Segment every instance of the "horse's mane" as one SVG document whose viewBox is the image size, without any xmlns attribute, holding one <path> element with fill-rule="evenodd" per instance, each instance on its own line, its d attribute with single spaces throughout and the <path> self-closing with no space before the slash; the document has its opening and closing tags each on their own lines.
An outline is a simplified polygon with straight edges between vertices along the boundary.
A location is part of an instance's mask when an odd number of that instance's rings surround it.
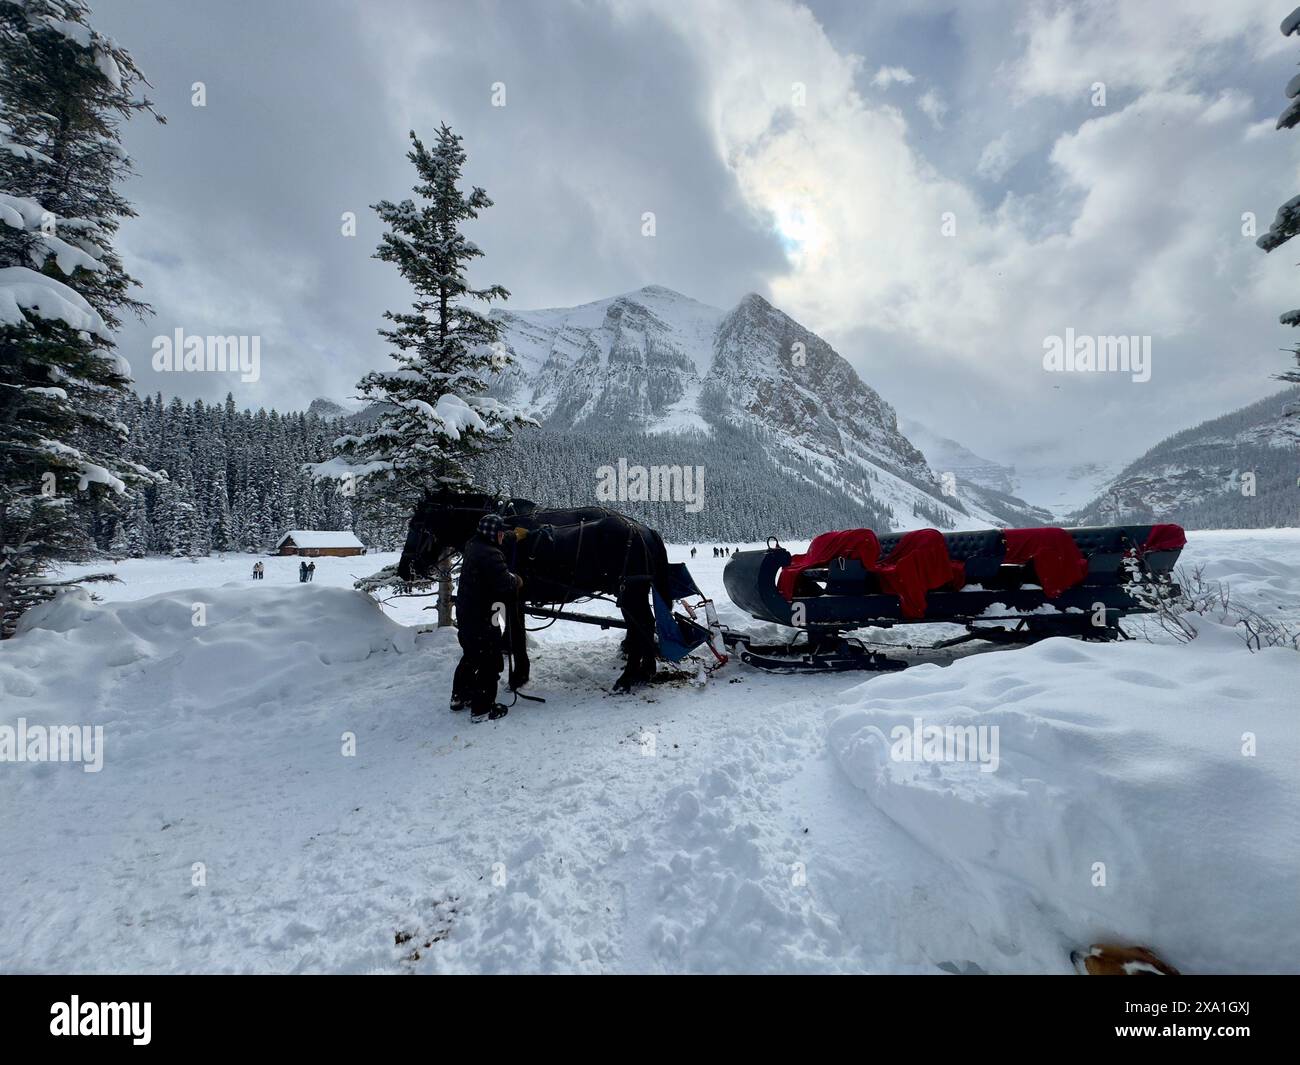
<svg viewBox="0 0 1300 1065">
<path fill-rule="evenodd" d="M 515 497 L 506 498 L 493 494 L 481 492 L 467 492 L 441 491 L 425 498 L 416 509 L 421 512 L 427 512 L 453 508 L 464 509 L 481 509 L 485 511 L 497 511 L 515 515 L 529 515 L 537 509 L 537 504 L 532 500 Z"/>
</svg>

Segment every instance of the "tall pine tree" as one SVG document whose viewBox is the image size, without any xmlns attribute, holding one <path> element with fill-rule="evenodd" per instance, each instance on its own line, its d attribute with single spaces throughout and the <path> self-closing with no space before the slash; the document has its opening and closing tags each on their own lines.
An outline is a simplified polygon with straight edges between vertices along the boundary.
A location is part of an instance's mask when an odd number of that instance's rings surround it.
<svg viewBox="0 0 1300 1065">
<path fill-rule="evenodd" d="M 108 493 L 121 497 L 150 472 L 121 457 L 127 428 L 112 417 L 115 399 L 127 390 L 131 369 L 113 350 L 113 333 L 123 312 L 143 314 L 149 309 L 130 294 L 135 284 L 111 246 L 121 219 L 134 213 L 116 189 L 132 168 L 119 142 L 119 124 L 152 105 L 136 91 L 144 79 L 127 52 L 92 29 L 82 0 L 0 0 L 0 636 L 11 635 L 22 612 L 63 585 L 51 572 L 59 561 L 88 557 L 93 547 L 74 527 L 77 493 Z"/>
<path fill-rule="evenodd" d="M 1257 245 L 1267 253 L 1284 244 L 1300 232 L 1300 196 L 1295 196 L 1280 207 L 1268 232 L 1257 239 Z M 1300 123 L 1300 75 L 1296 75 L 1286 85 L 1285 94 L 1290 102 L 1276 121 L 1276 129 L 1291 129 Z M 1300 343 L 1291 350 L 1297 365 L 1295 369 L 1287 369 L 1276 375 L 1278 379 L 1291 383 L 1300 384 Z M 1300 8 L 1297 8 L 1282 21 L 1280 29 L 1284 36 L 1300 35 Z M 1280 316 L 1281 325 L 1300 326 L 1300 308 L 1286 312 Z M 1300 404 L 1287 409 L 1290 416 L 1300 415 Z"/>
<path fill-rule="evenodd" d="M 379 331 L 392 346 L 396 369 L 368 373 L 357 385 L 362 397 L 383 405 L 380 419 L 363 433 L 343 437 L 339 443 L 347 465 L 333 464 L 333 472 L 354 474 L 359 507 L 374 512 L 401 506 L 408 510 L 442 489 L 471 487 L 470 461 L 529 418 L 485 393 L 492 375 L 504 368 L 506 357 L 495 322 L 471 305 L 509 297 L 501 285 L 474 288 L 465 274 L 470 263 L 484 253 L 460 231 L 463 225 L 493 203 L 482 188 L 473 187 L 467 196 L 460 187 L 466 155 L 460 138 L 444 122 L 431 149 L 411 131 L 408 157 L 420 178 L 414 189 L 419 200 L 383 201 L 373 207 L 388 228 L 374 257 L 394 264 L 416 292 L 410 312 L 385 312 L 392 325 Z M 440 581 L 439 625 L 451 624 L 450 577 Z"/>
</svg>

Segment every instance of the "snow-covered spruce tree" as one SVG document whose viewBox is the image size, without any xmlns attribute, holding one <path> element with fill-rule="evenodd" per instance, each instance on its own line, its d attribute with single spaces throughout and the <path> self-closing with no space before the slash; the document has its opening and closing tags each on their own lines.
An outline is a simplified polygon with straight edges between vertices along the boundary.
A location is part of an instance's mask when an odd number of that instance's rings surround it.
<svg viewBox="0 0 1300 1065">
<path fill-rule="evenodd" d="M 504 440 L 515 425 L 532 421 L 515 409 L 485 394 L 492 373 L 503 368 L 504 348 L 498 345 L 497 324 L 470 304 L 509 297 L 501 285 L 476 288 L 468 281 L 467 266 L 484 253 L 461 233 L 461 226 L 493 203 L 481 187 L 462 193 L 461 182 L 466 156 L 460 137 L 443 123 L 431 148 L 425 146 L 412 130 L 408 155 L 418 174 L 416 200 L 382 201 L 373 207 L 387 227 L 374 257 L 395 264 L 416 293 L 410 312 L 384 312 L 392 326 L 378 331 L 392 346 L 396 369 L 369 373 L 357 384 L 361 397 L 382 405 L 380 418 L 364 432 L 339 438 L 340 459 L 315 468 L 318 473 L 355 477 L 356 503 L 362 514 L 405 509 L 408 513 L 423 499 L 443 489 L 469 488 L 472 481 L 468 463 L 495 443 Z M 439 580 L 439 625 L 451 625 L 450 575 Z M 384 571 L 358 584 L 371 589 L 395 582 L 394 574 Z"/>
<path fill-rule="evenodd" d="M 1300 231 L 1300 195 L 1289 200 L 1280 207 L 1268 232 L 1258 238 L 1257 245 L 1267 253 L 1283 245 Z M 1277 120 L 1276 129 L 1291 129 L 1300 123 L 1300 73 L 1288 81 L 1285 91 L 1289 103 Z M 1300 34 L 1300 8 L 1297 8 L 1281 22 L 1280 31 L 1285 36 Z M 1300 343 L 1291 349 L 1296 362 L 1296 369 L 1288 369 L 1276 375 L 1278 379 L 1291 383 L 1300 383 Z M 1300 326 L 1300 309 L 1294 309 L 1281 314 L 1280 321 L 1283 325 Z M 1287 410 L 1289 416 L 1300 416 L 1300 404 Z"/>
<path fill-rule="evenodd" d="M 210 539 L 212 548 L 222 553 L 233 550 L 237 544 L 229 506 L 228 489 L 224 465 L 217 469 L 212 481 L 210 496 Z"/>
<path fill-rule="evenodd" d="M 72 502 L 77 493 L 95 492 L 126 496 L 129 484 L 149 476 L 149 471 L 117 457 L 126 429 L 113 415 L 114 401 L 130 384 L 130 367 L 113 350 L 113 332 L 123 311 L 144 314 L 149 308 L 130 295 L 134 284 L 111 245 L 120 220 L 134 213 L 116 188 L 132 167 L 119 142 L 119 123 L 152 105 L 135 91 L 145 80 L 126 51 L 91 29 L 82 0 L 0 0 L 0 636 L 11 636 L 22 612 L 66 584 L 51 573 L 57 562 L 87 557 L 93 548 L 74 526 Z"/>
</svg>

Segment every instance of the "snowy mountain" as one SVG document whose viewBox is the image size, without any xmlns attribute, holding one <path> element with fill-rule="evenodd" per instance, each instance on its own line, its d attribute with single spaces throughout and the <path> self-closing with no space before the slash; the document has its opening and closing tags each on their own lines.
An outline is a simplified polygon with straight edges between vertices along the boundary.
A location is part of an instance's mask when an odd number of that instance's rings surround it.
<svg viewBox="0 0 1300 1065">
<path fill-rule="evenodd" d="M 1056 524 L 1063 512 L 1032 505 L 1016 494 L 1022 483 L 1016 467 L 998 463 L 979 455 L 957 442 L 934 433 L 920 422 L 908 422 L 903 427 L 907 435 L 921 450 L 943 485 L 946 481 L 950 487 L 954 486 L 959 497 L 976 508 L 994 514 L 1003 525 L 1032 524 Z"/>
<path fill-rule="evenodd" d="M 754 293 L 726 312 L 659 286 L 651 287 L 572 308 L 492 312 L 516 365 L 503 374 L 496 391 L 531 410 L 550 432 L 635 432 L 642 451 L 625 456 L 646 466 L 660 460 L 645 452 L 646 438 L 695 432 L 715 436 L 727 427 L 755 434 L 778 477 L 798 479 L 853 503 L 887 508 L 896 527 L 927 525 L 964 529 L 1038 518 L 1027 504 L 1008 495 L 993 500 L 982 488 L 1005 492 L 1006 485 L 971 485 L 960 477 L 945 487 L 922 453 L 900 428 L 894 409 L 825 341 Z M 708 466 L 710 445 L 705 443 L 698 461 Z"/>
<path fill-rule="evenodd" d="M 948 471 L 960 482 L 968 482 L 1003 493 L 1011 494 L 1017 490 L 1016 468 L 984 458 L 957 442 L 936 433 L 920 422 L 909 420 L 901 424 L 908 437 L 922 452 L 933 470 L 941 476 Z"/>
<path fill-rule="evenodd" d="M 1096 497 L 1120 471 L 1120 464 L 1088 461 L 1070 464 L 1053 463 L 1016 466 L 1015 471 L 1015 491 L 1034 500 L 1059 519 L 1064 519 L 1085 507 L 1088 502 Z"/>
<path fill-rule="evenodd" d="M 353 413 L 340 404 L 326 398 L 318 398 L 313 400 L 307 409 L 306 413 L 324 419 L 334 419 L 346 417 Z"/>
<path fill-rule="evenodd" d="M 961 444 L 936 433 L 920 422 L 908 419 L 901 424 L 908 437 L 921 449 L 933 470 L 942 478 L 949 473 L 986 507 L 1008 496 L 1011 504 L 1025 509 L 1024 499 L 1032 499 L 1037 504 L 1030 509 L 1048 523 L 1058 523 L 1093 499 L 1119 471 L 1119 465 L 1096 463 L 1011 465 L 1000 463 L 977 454 Z"/>
<path fill-rule="evenodd" d="M 1155 518 L 1176 521 L 1190 528 L 1259 528 L 1294 525 L 1300 512 L 1300 494 L 1297 490 L 1297 476 L 1300 472 L 1300 419 L 1282 417 L 1300 398 L 1300 388 L 1293 388 L 1181 432 L 1161 442 L 1115 476 L 1077 516 L 1082 523 Z"/>
</svg>

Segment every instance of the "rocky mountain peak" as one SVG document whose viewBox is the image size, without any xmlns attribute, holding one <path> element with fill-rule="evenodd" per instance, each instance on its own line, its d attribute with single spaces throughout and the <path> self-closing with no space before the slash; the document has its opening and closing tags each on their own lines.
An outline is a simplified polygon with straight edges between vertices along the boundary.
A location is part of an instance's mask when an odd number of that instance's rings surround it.
<svg viewBox="0 0 1300 1065">
<path fill-rule="evenodd" d="M 307 409 L 307 414 L 313 414 L 323 419 L 332 419 L 347 416 L 350 412 L 338 403 L 323 397 L 318 397 L 311 402 Z"/>
<path fill-rule="evenodd" d="M 659 284 L 576 307 L 530 311 L 493 311 L 515 363 L 496 387 L 552 429 L 660 434 L 696 431 L 709 434 L 722 422 L 759 434 L 781 467 L 810 482 L 860 502 L 871 498 L 899 507 L 900 521 L 958 527 L 999 523 L 999 516 L 943 493 L 922 452 L 900 431 L 895 412 L 828 343 L 756 293 L 749 293 L 726 313 Z"/>
</svg>

